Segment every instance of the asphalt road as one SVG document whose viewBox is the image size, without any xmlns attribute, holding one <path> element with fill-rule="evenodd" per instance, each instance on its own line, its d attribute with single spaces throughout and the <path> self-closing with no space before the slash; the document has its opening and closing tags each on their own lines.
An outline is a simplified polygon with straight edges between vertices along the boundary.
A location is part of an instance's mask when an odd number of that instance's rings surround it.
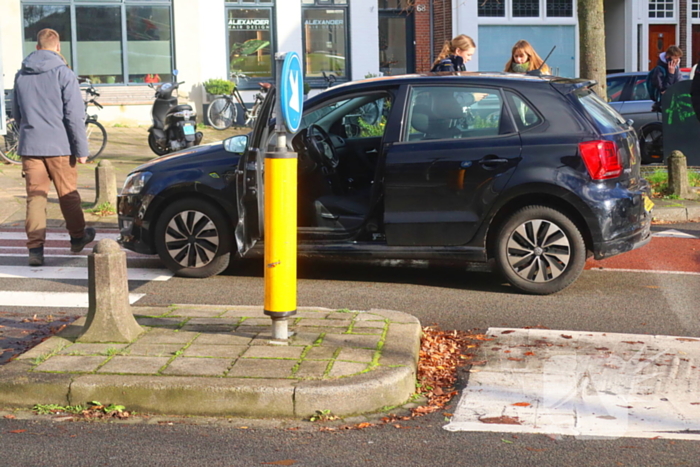
<svg viewBox="0 0 700 467">
<path fill-rule="evenodd" d="M 123 423 L 75 422 L 18 411 L 15 419 L 2 418 L 10 412 L 0 412 L 0 466 L 81 466 L 180 465 L 245 466 L 259 465 L 342 466 L 376 465 L 575 466 L 698 466 L 700 443 L 685 441 L 624 439 L 586 440 L 564 437 L 478 433 L 449 433 L 441 428 L 447 423 L 442 412 L 411 421 L 347 431 L 322 431 L 325 425 L 297 421 L 182 418 L 137 416 Z M 700 294 L 700 275 L 586 270 L 573 286 L 554 296 L 540 297 L 518 294 L 492 273 L 478 273 L 443 267 L 420 269 L 304 262 L 299 264 L 298 305 L 356 309 L 389 308 L 413 313 L 424 325 L 437 324 L 443 329 L 544 326 L 551 329 L 656 334 L 700 337 L 698 314 Z M 226 274 L 204 280 L 174 278 L 166 282 L 133 283 L 130 291 L 147 294 L 138 305 L 165 305 L 183 303 L 261 305 L 263 301 L 262 261 L 248 261 L 234 265 Z M 84 281 L 44 281 L 41 287 L 61 291 L 83 291 Z M 2 290 L 34 290 L 39 283 L 0 279 Z M 685 262 L 698 241 L 679 239 L 674 244 L 689 245 L 687 254 L 676 253 L 678 262 Z M 654 248 L 645 248 L 645 263 L 653 264 L 666 253 Z M 656 227 L 700 233 L 698 223 Z M 51 313 L 58 316 L 63 310 L 22 309 L 13 311 L 26 315 Z"/>
</svg>

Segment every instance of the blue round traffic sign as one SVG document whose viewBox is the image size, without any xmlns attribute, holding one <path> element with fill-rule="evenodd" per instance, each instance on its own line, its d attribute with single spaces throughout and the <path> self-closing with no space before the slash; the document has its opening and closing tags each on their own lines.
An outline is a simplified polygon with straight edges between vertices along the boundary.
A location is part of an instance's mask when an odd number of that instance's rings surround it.
<svg viewBox="0 0 700 467">
<path fill-rule="evenodd" d="M 288 52 L 285 57 L 282 68 L 281 77 L 281 83 L 279 83 L 282 116 L 286 127 L 289 132 L 293 133 L 297 131 L 300 125 L 303 111 L 303 75 L 299 56 L 294 52 Z"/>
</svg>

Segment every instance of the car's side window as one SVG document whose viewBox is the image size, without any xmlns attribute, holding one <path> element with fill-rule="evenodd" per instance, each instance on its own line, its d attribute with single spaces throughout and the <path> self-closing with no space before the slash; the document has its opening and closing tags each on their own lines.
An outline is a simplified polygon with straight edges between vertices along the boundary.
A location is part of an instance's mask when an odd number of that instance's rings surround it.
<svg viewBox="0 0 700 467">
<path fill-rule="evenodd" d="M 613 78 L 607 78 L 607 98 L 608 102 L 617 102 L 622 100 L 623 91 L 628 80 L 628 77 L 617 77 Z"/>
<path fill-rule="evenodd" d="M 642 76 L 634 80 L 632 95 L 631 100 L 650 100 L 650 99 L 646 85 L 646 76 Z"/>
<path fill-rule="evenodd" d="M 535 111 L 532 106 L 515 93 L 507 92 L 508 98 L 515 117 L 516 123 L 518 127 L 521 131 L 538 125 L 542 120 L 540 116 Z"/>
<path fill-rule="evenodd" d="M 442 139 L 460 139 L 476 137 L 493 136 L 500 134 L 503 105 L 502 99 L 499 91 L 495 89 L 466 86 L 430 86 L 412 88 L 406 123 L 407 127 L 403 136 L 403 141 L 416 141 Z"/>
</svg>

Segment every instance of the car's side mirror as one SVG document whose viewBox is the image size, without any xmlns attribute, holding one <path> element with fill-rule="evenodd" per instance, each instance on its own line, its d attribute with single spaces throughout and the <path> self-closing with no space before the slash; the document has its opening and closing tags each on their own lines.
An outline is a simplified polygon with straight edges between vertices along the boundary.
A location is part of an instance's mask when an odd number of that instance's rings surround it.
<svg viewBox="0 0 700 467">
<path fill-rule="evenodd" d="M 237 135 L 224 140 L 224 149 L 228 152 L 242 155 L 247 150 L 248 136 L 246 135 Z"/>
</svg>

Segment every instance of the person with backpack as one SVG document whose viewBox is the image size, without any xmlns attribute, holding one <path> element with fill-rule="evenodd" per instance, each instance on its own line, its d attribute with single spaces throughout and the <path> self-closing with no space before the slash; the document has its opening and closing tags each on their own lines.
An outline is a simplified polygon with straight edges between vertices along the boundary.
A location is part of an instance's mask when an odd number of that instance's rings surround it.
<svg viewBox="0 0 700 467">
<path fill-rule="evenodd" d="M 664 52 L 660 54 L 657 64 L 649 73 L 647 76 L 646 84 L 650 99 L 655 102 L 652 106 L 652 111 L 661 111 L 661 97 L 666 90 L 671 86 L 681 80 L 680 65 L 680 60 L 683 54 L 679 47 L 672 45 Z"/>
<path fill-rule="evenodd" d="M 457 36 L 451 40 L 445 42 L 441 51 L 438 57 L 435 61 L 430 71 L 433 72 L 445 72 L 466 71 L 465 63 L 471 60 L 476 48 L 475 43 L 472 38 L 463 34 Z"/>
</svg>

